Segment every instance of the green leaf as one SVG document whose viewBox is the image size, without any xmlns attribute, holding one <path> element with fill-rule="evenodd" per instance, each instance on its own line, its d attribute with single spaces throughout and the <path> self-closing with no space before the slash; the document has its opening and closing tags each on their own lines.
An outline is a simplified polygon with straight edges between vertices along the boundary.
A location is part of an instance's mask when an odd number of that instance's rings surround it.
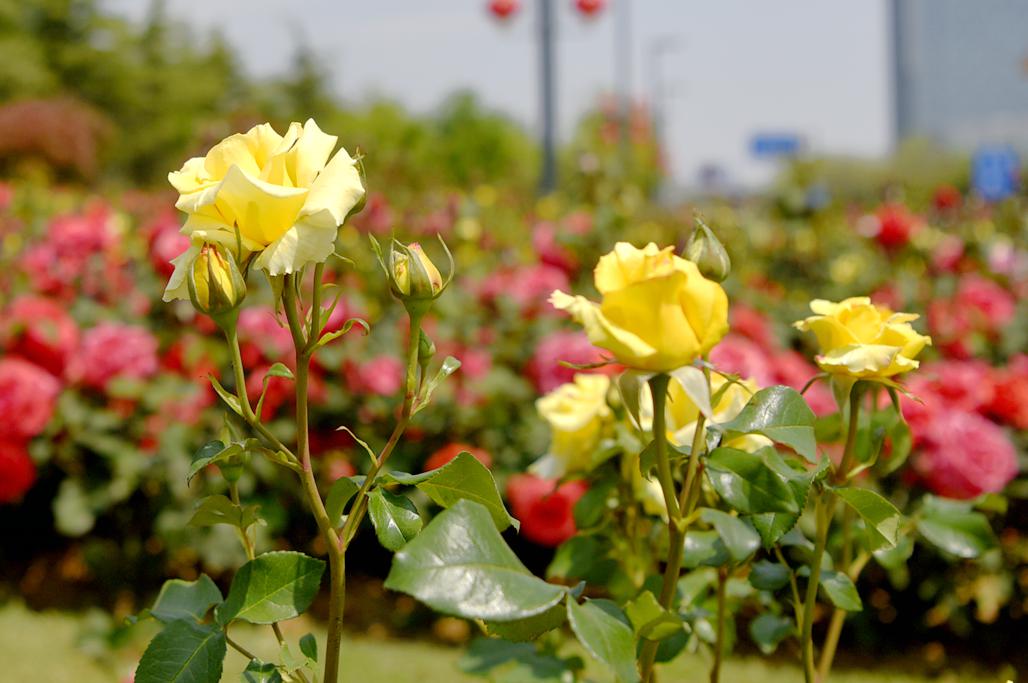
<svg viewBox="0 0 1028 683">
<path fill-rule="evenodd" d="M 334 482 L 330 488 L 325 502 L 326 513 L 334 528 L 341 524 L 343 513 L 347 504 L 359 490 L 363 477 L 341 477 Z"/>
<path fill-rule="evenodd" d="M 737 563 L 741 563 L 755 552 L 760 547 L 761 539 L 757 532 L 743 520 L 721 511 L 709 508 L 702 508 L 700 518 L 713 526 L 720 537 L 732 560 Z"/>
<path fill-rule="evenodd" d="M 843 572 L 822 569 L 820 576 L 820 585 L 833 605 L 845 611 L 856 612 L 862 610 L 862 603 L 855 586 L 849 577 Z"/>
<path fill-rule="evenodd" d="M 314 662 L 318 662 L 318 646 L 316 638 L 313 634 L 309 633 L 300 638 L 299 643 L 300 650 L 306 657 Z"/>
<path fill-rule="evenodd" d="M 531 574 L 504 542 L 488 509 L 476 502 L 465 498 L 440 514 L 414 539 L 395 554 L 385 587 L 409 594 L 439 611 L 467 618 L 501 621 L 512 621 L 537 615 L 558 603 L 567 592 L 565 588 L 547 583 Z"/>
<path fill-rule="evenodd" d="M 775 442 L 788 446 L 811 462 L 816 462 L 816 442 L 814 432 L 815 416 L 802 396 L 793 389 L 782 386 L 773 386 L 757 392 L 734 419 L 719 426 L 726 440 L 742 435 L 754 433 L 763 435 Z"/>
<path fill-rule="evenodd" d="M 211 373 L 208 377 L 215 391 L 228 408 L 241 417 L 243 416 L 241 406 L 238 397 L 227 391 L 217 378 Z"/>
<path fill-rule="evenodd" d="M 686 534 L 684 543 L 683 566 L 687 569 L 694 569 L 700 566 L 717 567 L 729 564 L 731 559 L 727 549 L 718 532 L 714 530 L 696 530 L 690 529 Z"/>
<path fill-rule="evenodd" d="M 773 653 L 782 640 L 795 632 L 795 628 L 792 621 L 785 617 L 766 612 L 760 615 L 750 623 L 749 632 L 752 639 L 761 651 L 766 655 Z"/>
<path fill-rule="evenodd" d="M 368 512 L 380 543 L 387 549 L 396 552 L 421 531 L 423 524 L 422 518 L 414 504 L 405 496 L 374 488 L 369 495 L 368 504 Z"/>
<path fill-rule="evenodd" d="M 459 501 L 465 499 L 478 503 L 488 510 L 497 527 L 501 531 L 512 525 L 517 529 L 521 524 L 509 514 L 504 505 L 498 489 L 490 471 L 468 452 L 461 452 L 458 456 L 442 467 L 417 475 L 398 473 L 388 473 L 383 475 L 384 480 L 406 485 L 413 485 L 422 491 L 437 504 L 445 508 L 451 507 Z"/>
<path fill-rule="evenodd" d="M 764 513 L 750 517 L 751 522 L 760 536 L 764 549 L 771 549 L 785 534 L 794 528 L 799 518 L 798 514 L 776 513 Z"/>
<path fill-rule="evenodd" d="M 294 376 L 291 370 L 286 366 L 279 362 L 275 362 L 265 373 L 262 382 L 262 390 L 254 412 L 259 418 L 263 413 L 263 406 L 265 398 L 271 378 L 276 377 L 293 380 Z"/>
<path fill-rule="evenodd" d="M 213 625 L 199 624 L 189 619 L 181 619 L 170 622 L 150 643 L 141 658 L 133 679 L 138 683 L 218 683 L 221 679 L 223 664 L 227 649 L 224 632 Z"/>
<path fill-rule="evenodd" d="M 544 633 L 559 627 L 563 624 L 566 618 L 566 609 L 559 603 L 541 613 L 527 618 L 513 621 L 486 621 L 482 622 L 488 635 L 505 639 L 514 642 L 525 642 L 534 640 Z"/>
<path fill-rule="evenodd" d="M 635 426 L 641 429 L 640 412 L 642 389 L 650 375 L 631 370 L 627 370 L 618 376 L 615 382 L 621 396 L 623 404 L 626 408 Z"/>
<path fill-rule="evenodd" d="M 643 592 L 633 600 L 628 602 L 625 607 L 625 612 L 636 636 L 645 639 L 659 641 L 672 636 L 682 631 L 682 620 L 677 614 L 673 614 L 661 606 L 652 592 L 648 591 Z"/>
<path fill-rule="evenodd" d="M 762 590 L 774 591 L 783 587 L 789 583 L 790 572 L 789 568 L 779 563 L 774 563 L 767 560 L 762 560 L 753 564 L 749 576 L 749 582 L 755 588 Z"/>
<path fill-rule="evenodd" d="M 454 357 L 448 356 L 443 362 L 439 370 L 435 376 L 422 387 L 421 394 L 411 414 L 416 414 L 428 405 L 435 389 L 448 377 L 461 367 L 461 362 Z"/>
<path fill-rule="evenodd" d="M 963 558 L 976 558 L 995 545 L 995 537 L 987 518 L 982 514 L 971 510 L 969 505 L 932 497 L 926 496 L 924 507 L 916 522 L 916 526 L 921 535 L 932 544 L 950 555 Z"/>
<path fill-rule="evenodd" d="M 218 494 L 202 498 L 189 522 L 190 526 L 204 527 L 225 524 L 244 530 L 259 521 L 259 509 L 257 505 L 239 506 L 223 495 Z"/>
<path fill-rule="evenodd" d="M 243 683 L 282 683 L 283 680 L 276 665 L 272 663 L 266 663 L 255 659 L 250 661 L 242 674 L 242 679 Z"/>
<path fill-rule="evenodd" d="M 336 431 L 344 431 L 366 452 L 373 463 L 377 464 L 378 460 L 378 456 L 377 455 L 367 442 L 358 437 L 356 433 L 348 427 L 344 426 L 339 426 Z"/>
<path fill-rule="evenodd" d="M 880 495 L 871 490 L 853 487 L 837 488 L 834 493 L 841 498 L 864 520 L 870 542 L 869 547 L 872 551 L 884 547 L 893 547 L 897 544 L 899 529 L 902 522 L 902 517 L 898 509 L 890 502 Z"/>
<path fill-rule="evenodd" d="M 517 643 L 487 638 L 477 638 L 471 644 L 459 664 L 460 669 L 468 674 L 486 677 L 497 683 L 564 683 L 575 678 L 574 673 L 583 668 L 584 664 L 579 657 L 559 658 L 552 654 L 540 653 L 532 643 Z"/>
<path fill-rule="evenodd" d="M 582 530 L 595 526 L 601 522 L 605 513 L 609 510 L 608 503 L 612 492 L 616 487 L 617 481 L 611 478 L 606 478 L 600 481 L 592 483 L 590 487 L 574 506 L 573 515 L 577 529 Z"/>
<path fill-rule="evenodd" d="M 187 482 L 192 480 L 197 473 L 208 465 L 214 463 L 225 450 L 225 446 L 223 442 L 219 440 L 215 440 L 206 443 L 193 455 L 190 467 L 187 476 Z"/>
<path fill-rule="evenodd" d="M 773 512 L 798 513 L 799 509 L 793 492 L 786 481 L 767 465 L 760 455 L 722 446 L 712 452 L 707 460 L 705 471 L 710 483 L 725 502 L 741 514 L 755 514 Z"/>
<path fill-rule="evenodd" d="M 565 580 L 578 579 L 593 583 L 604 583 L 617 567 L 617 561 L 607 556 L 609 548 L 595 536 L 575 536 L 559 546 L 546 572 L 546 578 L 557 578 Z"/>
<path fill-rule="evenodd" d="M 180 619 L 190 618 L 196 621 L 202 621 L 210 607 L 223 602 L 223 597 L 219 589 L 206 574 L 201 574 L 200 578 L 191 582 L 180 579 L 169 580 L 164 583 L 150 612 L 153 617 L 165 623 Z"/>
<path fill-rule="evenodd" d="M 581 605 L 570 598 L 567 602 L 568 620 L 577 638 L 592 656 L 609 667 L 615 675 L 615 679 L 620 683 L 636 683 L 640 680 L 635 661 L 635 642 L 632 630 L 626 619 L 614 603 L 598 600 L 590 600 Z"/>
<path fill-rule="evenodd" d="M 298 552 L 271 552 L 259 556 L 243 565 L 233 578 L 227 598 L 216 611 L 217 623 L 225 625 L 236 618 L 255 624 L 268 624 L 296 617 L 307 609 L 318 592 L 325 567 L 325 562 Z"/>
<path fill-rule="evenodd" d="M 897 569 L 904 566 L 908 559 L 913 555 L 914 545 L 913 539 L 909 536 L 902 536 L 894 547 L 884 547 L 874 551 L 873 554 L 878 564 L 887 569 Z"/>
</svg>

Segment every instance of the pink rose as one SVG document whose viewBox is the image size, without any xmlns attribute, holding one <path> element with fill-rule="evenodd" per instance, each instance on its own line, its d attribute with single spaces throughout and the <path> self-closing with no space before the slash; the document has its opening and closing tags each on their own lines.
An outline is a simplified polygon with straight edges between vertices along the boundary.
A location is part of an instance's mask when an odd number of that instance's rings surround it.
<svg viewBox="0 0 1028 683">
<path fill-rule="evenodd" d="M 11 357 L 0 359 L 0 441 L 22 442 L 41 433 L 53 415 L 56 401 L 62 386 L 55 377 L 38 366 L 22 359 Z"/>
<path fill-rule="evenodd" d="M 521 523 L 521 535 L 533 542 L 548 547 L 556 547 L 573 536 L 577 532 L 573 514 L 574 506 L 587 490 L 587 485 L 581 481 L 572 481 L 559 486 L 557 481 L 545 479 L 529 474 L 517 474 L 508 479 L 507 493 L 514 515 Z"/>
<path fill-rule="evenodd" d="M 965 412 L 980 412 L 992 401 L 995 390 L 990 366 L 979 360 L 947 360 L 923 364 L 910 387 L 916 390 L 921 398 L 945 408 Z"/>
<path fill-rule="evenodd" d="M 36 474 L 35 466 L 22 442 L 0 440 L 0 504 L 16 502 L 30 489 L 35 480 Z"/>
<path fill-rule="evenodd" d="M 243 308 L 240 313 L 237 327 L 244 367 L 252 368 L 262 364 L 270 364 L 275 362 L 292 363 L 294 355 L 292 337 L 290 331 L 279 323 L 273 310 L 267 307 L 258 306 Z"/>
<path fill-rule="evenodd" d="M 942 496 L 963 499 L 973 498 L 984 493 L 999 492 L 1018 474 L 1016 450 L 998 426 L 977 414 L 955 411 L 940 411 L 928 424 L 922 434 L 923 447 L 916 452 L 912 462 L 913 468 L 929 489 Z"/>
<path fill-rule="evenodd" d="M 975 274 L 963 276 L 960 282 L 954 300 L 956 307 L 960 310 L 966 311 L 972 324 L 978 329 L 990 332 L 996 332 L 1013 320 L 1017 303 L 1010 291 L 995 282 Z"/>
<path fill-rule="evenodd" d="M 163 278 L 169 278 L 174 271 L 174 267 L 170 262 L 189 248 L 190 244 L 189 237 L 181 233 L 178 217 L 169 213 L 159 217 L 150 228 L 151 234 L 149 249 L 150 260 L 156 272 Z"/>
<path fill-rule="evenodd" d="M 85 386 L 104 390 L 112 380 L 121 378 L 134 379 L 146 379 L 156 374 L 159 366 L 157 340 L 149 331 L 141 327 L 108 322 L 99 324 L 85 333 L 74 362 L 74 376 Z"/>
<path fill-rule="evenodd" d="M 734 304 L 730 312 L 731 330 L 767 348 L 773 341 L 773 331 L 769 319 L 761 312 L 744 304 Z"/>
<path fill-rule="evenodd" d="M 754 380 L 761 387 L 769 386 L 775 383 L 775 379 L 768 354 L 756 343 L 747 338 L 730 332 L 710 351 L 710 361 L 720 370 Z"/>
<path fill-rule="evenodd" d="M 353 391 L 359 393 L 369 393 L 384 396 L 393 396 L 399 392 L 403 384 L 405 368 L 401 360 L 389 355 L 382 355 L 360 364 L 350 362 L 346 364 L 344 371 L 347 382 Z"/>
<path fill-rule="evenodd" d="M 26 295 L 14 300 L 5 315 L 7 349 L 9 353 L 23 357 L 59 377 L 63 374 L 65 366 L 78 344 L 79 332 L 76 323 L 60 304 L 45 298 Z"/>
<path fill-rule="evenodd" d="M 561 361 L 582 365 L 603 361 L 604 356 L 601 350 L 590 343 L 584 332 L 556 332 L 544 338 L 539 342 L 531 359 L 526 367 L 526 373 L 532 380 L 540 394 L 548 393 L 561 385 L 572 381 L 575 374 L 580 371 L 561 365 Z"/>
<path fill-rule="evenodd" d="M 542 221 L 535 225 L 532 232 L 532 245 L 542 263 L 558 268 L 567 273 L 574 273 L 578 266 L 578 260 L 575 253 L 559 242 L 556 229 L 553 223 Z"/>
</svg>

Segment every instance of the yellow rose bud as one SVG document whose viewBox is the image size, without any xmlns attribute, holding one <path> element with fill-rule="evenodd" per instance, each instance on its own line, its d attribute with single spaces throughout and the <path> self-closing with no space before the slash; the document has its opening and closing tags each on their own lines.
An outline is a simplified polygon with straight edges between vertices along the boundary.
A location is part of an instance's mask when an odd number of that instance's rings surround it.
<svg viewBox="0 0 1028 683">
<path fill-rule="evenodd" d="M 916 357 L 926 345 L 932 344 L 930 337 L 917 333 L 910 324 L 919 315 L 906 313 L 894 313 L 887 308 L 873 305 L 868 297 L 853 297 L 838 303 L 821 300 L 811 301 L 810 308 L 816 314 L 793 324 L 797 329 L 815 332 L 821 352 L 816 358 L 818 364 L 825 372 L 857 379 L 879 379 L 891 377 L 917 368 L 919 364 Z"/>
<path fill-rule="evenodd" d="M 400 295 L 418 298 L 433 298 L 441 292 L 443 285 L 443 279 L 439 271 L 425 253 L 419 243 L 414 242 L 405 247 L 407 254 L 394 249 L 392 257 L 393 261 L 393 280 Z"/>
<path fill-rule="evenodd" d="M 641 250 L 628 243 L 618 243 L 614 250 L 600 259 L 594 272 L 595 285 L 604 298 L 600 304 L 556 290 L 550 297 L 551 304 L 570 313 L 584 328 L 592 343 L 611 352 L 618 362 L 629 367 L 654 372 L 666 372 L 687 365 L 713 347 L 728 330 L 728 297 L 719 284 L 704 277 L 693 263 L 673 254 L 673 247 L 659 248 L 652 242 Z"/>
<path fill-rule="evenodd" d="M 532 471 L 541 476 L 549 478 L 560 478 L 570 473 L 587 472 L 593 468 L 593 459 L 612 419 L 612 412 L 606 402 L 611 380 L 605 375 L 578 373 L 572 382 L 563 385 L 536 401 L 536 409 L 551 428 L 551 444 L 548 454 L 532 465 Z"/>
<path fill-rule="evenodd" d="M 181 195 L 175 206 L 188 215 L 182 231 L 196 241 L 217 243 L 239 252 L 240 258 L 255 252 L 254 266 L 276 276 L 296 272 L 309 263 L 324 262 L 334 251 L 338 229 L 363 198 L 365 192 L 356 161 L 342 148 L 332 155 L 338 139 L 321 131 L 312 119 L 302 125 L 294 121 L 282 136 L 268 124 L 256 126 L 245 133 L 233 135 L 214 146 L 205 156 L 189 159 L 179 171 L 169 174 L 169 181 Z M 165 300 L 188 297 L 184 264 L 176 258 L 176 268 L 165 293 Z"/>
<path fill-rule="evenodd" d="M 199 249 L 191 264 L 188 280 L 188 287 L 190 298 L 196 310 L 217 319 L 235 311 L 246 296 L 246 283 L 233 257 L 223 247 L 205 242 Z"/>
</svg>

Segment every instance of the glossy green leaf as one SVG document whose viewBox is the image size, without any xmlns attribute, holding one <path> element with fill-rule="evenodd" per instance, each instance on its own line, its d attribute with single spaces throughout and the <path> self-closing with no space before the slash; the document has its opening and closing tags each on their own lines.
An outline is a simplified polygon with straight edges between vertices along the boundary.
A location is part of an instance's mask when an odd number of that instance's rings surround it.
<svg viewBox="0 0 1028 683">
<path fill-rule="evenodd" d="M 243 530 L 260 521 L 258 506 L 254 505 L 241 506 L 237 505 L 224 495 L 217 494 L 204 498 L 199 502 L 195 511 L 189 522 L 190 525 L 199 527 L 212 526 L 219 524 L 226 524 Z"/>
<path fill-rule="evenodd" d="M 241 454 L 242 447 L 234 444 L 228 447 L 220 440 L 214 440 L 203 445 L 193 456 L 187 475 L 187 481 L 191 481 L 201 470 L 208 466 L 233 455 Z"/>
<path fill-rule="evenodd" d="M 596 536 L 575 536 L 559 546 L 546 572 L 546 578 L 558 578 L 564 580 L 582 580 L 592 583 L 604 583 L 617 568 L 617 561 L 608 555 L 609 546 Z"/>
<path fill-rule="evenodd" d="M 847 611 L 855 612 L 862 610 L 862 603 L 855 586 L 848 576 L 843 572 L 822 569 L 820 576 L 820 586 L 834 606 Z"/>
<path fill-rule="evenodd" d="M 779 563 L 761 560 L 753 564 L 749 576 L 749 581 L 751 585 L 759 590 L 775 591 L 785 586 L 789 583 L 790 572 L 789 568 Z"/>
<path fill-rule="evenodd" d="M 448 508 L 465 499 L 478 503 L 488 510 L 497 527 L 501 531 L 512 525 L 519 529 L 520 523 L 507 512 L 498 489 L 490 471 L 468 452 L 461 452 L 458 456 L 442 467 L 417 475 L 392 472 L 382 476 L 384 480 L 402 484 L 415 486 L 422 491 L 441 507 Z"/>
<path fill-rule="evenodd" d="M 926 497 L 923 509 L 916 521 L 916 526 L 921 535 L 933 545 L 947 553 L 962 558 L 972 558 L 977 557 L 996 544 L 995 537 L 987 518 L 983 514 L 973 511 L 968 504 L 932 497 Z"/>
<path fill-rule="evenodd" d="M 902 522 L 902 517 L 898 509 L 890 502 L 880 495 L 868 489 L 854 487 L 836 488 L 834 492 L 863 519 L 869 539 L 869 548 L 873 550 L 884 547 L 894 547 L 898 541 L 899 528 Z"/>
<path fill-rule="evenodd" d="M 765 612 L 760 615 L 750 623 L 749 632 L 752 640 L 765 655 L 773 653 L 782 640 L 796 632 L 792 620 L 785 617 Z"/>
<path fill-rule="evenodd" d="M 514 642 L 526 642 L 534 640 L 543 634 L 561 626 L 566 621 L 566 611 L 563 605 L 559 603 L 545 611 L 533 616 L 513 621 L 486 621 L 482 622 L 488 635 Z"/>
<path fill-rule="evenodd" d="M 299 641 L 299 647 L 304 656 L 305 656 L 312 661 L 317 662 L 318 660 L 318 646 L 316 638 L 313 634 L 309 633 L 301 637 Z"/>
<path fill-rule="evenodd" d="M 461 670 L 472 675 L 487 677 L 497 683 L 566 683 L 574 678 L 574 672 L 581 670 L 585 664 L 577 657 L 559 658 L 553 654 L 542 653 L 531 643 L 518 643 L 488 638 L 478 638 L 471 643 L 459 664 Z"/>
<path fill-rule="evenodd" d="M 241 680 L 245 683 L 284 683 L 277 666 L 272 663 L 267 663 L 254 659 L 249 662 L 245 670 L 243 671 Z"/>
<path fill-rule="evenodd" d="M 135 683 L 219 683 L 227 648 L 224 632 L 214 625 L 199 624 L 190 619 L 180 619 L 171 622 L 150 642 L 139 663 L 134 676 Z"/>
<path fill-rule="evenodd" d="M 577 638 L 591 655 L 611 669 L 619 683 L 636 683 L 640 680 L 635 661 L 635 641 L 632 630 L 626 619 L 614 603 L 597 600 L 590 600 L 581 605 L 570 598 L 567 602 L 568 620 Z"/>
<path fill-rule="evenodd" d="M 661 606 L 652 592 L 647 590 L 642 592 L 633 600 L 628 602 L 625 607 L 625 613 L 637 637 L 655 641 L 659 641 L 672 636 L 682 631 L 682 620 L 677 614 L 673 614 Z"/>
<path fill-rule="evenodd" d="M 762 513 L 749 518 L 760 536 L 764 549 L 771 549 L 784 535 L 794 528 L 799 518 L 798 514 L 778 513 Z"/>
<path fill-rule="evenodd" d="M 721 511 L 709 508 L 703 508 L 700 515 L 701 519 L 714 527 L 733 561 L 739 563 L 751 556 L 760 547 L 761 541 L 759 534 L 748 524 L 744 520 Z"/>
<path fill-rule="evenodd" d="M 242 409 L 238 397 L 227 390 L 213 374 L 209 374 L 208 378 L 216 393 L 226 406 L 236 414 L 242 417 Z"/>
<path fill-rule="evenodd" d="M 815 416 L 802 396 L 793 389 L 782 386 L 775 386 L 757 391 L 740 413 L 732 420 L 719 426 L 726 439 L 745 434 L 753 433 L 763 435 L 775 442 L 788 446 L 811 462 L 816 462 Z"/>
<path fill-rule="evenodd" d="M 201 574 L 200 578 L 191 582 L 180 579 L 172 579 L 165 582 L 150 612 L 153 617 L 166 623 L 179 619 L 191 618 L 196 621 L 202 621 L 211 607 L 222 602 L 223 597 L 219 589 L 206 574 Z"/>
<path fill-rule="evenodd" d="M 458 370 L 461 366 L 461 362 L 454 357 L 448 356 L 444 360 L 440 368 L 434 377 L 423 385 L 421 394 L 413 410 L 414 415 L 429 405 L 432 395 L 437 387 L 448 377 Z"/>
<path fill-rule="evenodd" d="M 327 515 L 333 526 L 337 527 L 341 524 L 343 513 L 348 502 L 355 496 L 363 482 L 364 477 L 340 477 L 330 487 L 325 504 Z"/>
<path fill-rule="evenodd" d="M 567 592 L 565 588 L 547 583 L 531 574 L 502 539 L 488 509 L 476 502 L 464 499 L 439 514 L 421 533 L 395 554 L 385 587 L 409 594 L 439 611 L 467 618 L 501 621 L 512 621 L 537 615 L 558 603 Z"/>
<path fill-rule="evenodd" d="M 773 512 L 798 513 L 799 509 L 793 492 L 786 480 L 767 465 L 761 455 L 723 446 L 712 452 L 707 459 L 705 472 L 712 486 L 727 504 L 742 514 L 755 514 Z"/>
<path fill-rule="evenodd" d="M 694 569 L 701 566 L 714 567 L 723 566 L 730 563 L 731 557 L 718 532 L 714 530 L 700 530 L 690 529 L 686 534 L 684 542 L 683 565 L 686 569 Z"/>
<path fill-rule="evenodd" d="M 422 519 L 415 505 L 405 496 L 380 489 L 373 489 L 369 495 L 368 502 L 368 513 L 379 541 L 385 548 L 394 552 L 398 550 L 421 531 L 423 524 Z"/>
<path fill-rule="evenodd" d="M 913 553 L 914 547 L 913 539 L 909 536 L 901 536 L 895 546 L 879 548 L 872 553 L 878 564 L 887 569 L 897 569 L 904 566 Z"/>
<path fill-rule="evenodd" d="M 307 609 L 318 592 L 325 567 L 325 562 L 298 552 L 271 552 L 259 556 L 243 565 L 234 577 L 226 600 L 215 612 L 218 623 L 224 625 L 235 619 L 258 624 L 268 624 L 296 617 Z"/>
</svg>

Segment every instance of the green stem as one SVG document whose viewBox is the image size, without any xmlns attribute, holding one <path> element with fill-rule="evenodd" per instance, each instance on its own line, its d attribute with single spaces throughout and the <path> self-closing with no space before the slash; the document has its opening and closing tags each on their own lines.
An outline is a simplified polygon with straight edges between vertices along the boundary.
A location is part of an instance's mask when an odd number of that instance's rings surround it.
<svg viewBox="0 0 1028 683">
<path fill-rule="evenodd" d="M 725 617 L 726 607 L 726 587 L 728 576 L 728 569 L 721 566 L 718 570 L 717 603 L 716 634 L 714 661 L 710 673 L 710 683 L 719 683 L 724 646 Z"/>
<path fill-rule="evenodd" d="M 418 392 L 418 351 L 422 316 L 412 314 L 410 318 L 410 332 L 408 341 L 406 371 L 404 387 L 404 398 L 399 418 L 392 433 L 369 471 L 355 497 L 351 510 L 344 523 L 340 533 L 341 542 L 345 551 L 355 534 L 366 513 L 367 507 L 367 496 L 378 475 L 388 460 L 410 422 L 414 402 Z"/>
<path fill-rule="evenodd" d="M 330 597 L 328 630 L 323 679 L 325 683 L 337 683 L 345 602 L 345 556 L 337 534 L 326 511 L 312 468 L 309 437 L 308 389 L 310 356 L 302 325 L 298 315 L 299 308 L 295 288 L 295 275 L 287 275 L 283 291 L 286 316 L 294 344 L 296 363 L 295 377 L 296 405 L 297 450 L 302 470 L 301 480 L 306 498 L 328 549 L 330 569 Z M 320 287 L 320 282 L 315 281 L 315 288 Z"/>
<path fill-rule="evenodd" d="M 238 337 L 234 327 L 224 333 L 233 358 L 231 358 L 236 388 L 236 394 L 243 412 L 243 418 L 252 429 L 278 450 L 284 452 L 290 460 L 298 463 L 295 454 L 276 437 L 260 420 L 259 416 L 255 414 L 248 398 L 245 377 Z"/>
<path fill-rule="evenodd" d="M 684 546 L 684 533 L 681 521 L 681 512 L 676 494 L 668 453 L 666 418 L 666 401 L 668 385 L 670 378 L 667 374 L 659 374 L 652 377 L 649 381 L 653 405 L 653 416 L 652 431 L 656 454 L 657 473 L 668 515 L 668 555 L 659 602 L 666 610 L 671 608 L 682 563 Z M 652 680 L 654 664 L 659 643 L 647 640 L 641 650 L 639 660 L 640 675 L 643 683 L 647 683 Z"/>
<path fill-rule="evenodd" d="M 815 517 L 816 521 L 815 544 L 804 604 L 801 644 L 803 656 L 803 664 L 806 683 L 815 683 L 818 673 L 815 667 L 813 637 L 813 618 L 820 578 L 822 557 L 824 553 L 836 503 L 835 496 L 830 490 L 824 490 L 815 497 Z M 846 481 L 852 466 L 859 423 L 860 395 L 859 387 L 855 385 L 850 392 L 848 429 L 842 459 L 831 480 L 837 485 Z"/>
</svg>

